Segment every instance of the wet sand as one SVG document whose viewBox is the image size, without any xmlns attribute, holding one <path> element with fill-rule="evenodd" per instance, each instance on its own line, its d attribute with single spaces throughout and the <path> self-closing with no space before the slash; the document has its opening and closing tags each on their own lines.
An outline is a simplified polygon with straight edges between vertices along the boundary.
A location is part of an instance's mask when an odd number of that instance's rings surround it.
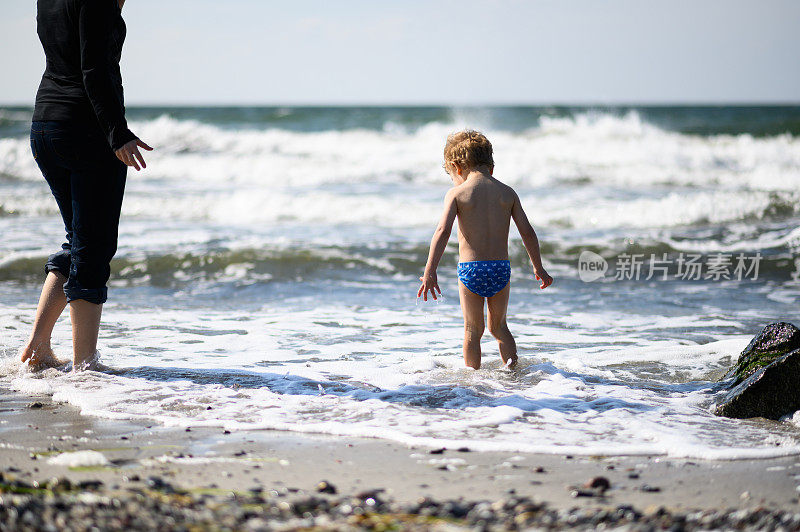
<svg viewBox="0 0 800 532">
<path fill-rule="evenodd" d="M 757 460 L 713 461 L 670 459 L 659 457 L 594 457 L 522 454 L 413 447 L 380 440 L 345 438 L 272 431 L 229 433 L 215 427 L 167 428 L 140 421 L 111 421 L 83 416 L 71 406 L 52 402 L 48 397 L 23 396 L 3 391 L 0 395 L 0 471 L 4 473 L 3 491 L 7 494 L 15 492 L 11 484 L 45 487 L 52 478 L 68 479 L 73 487 L 81 484 L 106 496 L 126 498 L 126 494 L 167 486 L 178 491 L 231 501 L 237 494 L 256 493 L 277 500 L 311 496 L 348 497 L 370 492 L 379 493 L 383 499 L 405 504 L 418 503 L 423 498 L 434 501 L 491 502 L 515 500 L 534 501 L 556 511 L 612 509 L 629 506 L 644 515 L 665 512 L 684 514 L 691 511 L 772 510 L 788 515 L 800 512 L 797 487 L 800 482 L 800 457 Z M 80 459 L 70 466 L 50 462 L 64 453 L 89 450 L 99 452 L 107 462 L 103 465 L 84 465 Z M 604 492 L 581 489 L 588 480 L 601 476 L 607 479 L 611 487 Z M 320 494 L 320 482 L 332 486 L 336 493 Z"/>
</svg>

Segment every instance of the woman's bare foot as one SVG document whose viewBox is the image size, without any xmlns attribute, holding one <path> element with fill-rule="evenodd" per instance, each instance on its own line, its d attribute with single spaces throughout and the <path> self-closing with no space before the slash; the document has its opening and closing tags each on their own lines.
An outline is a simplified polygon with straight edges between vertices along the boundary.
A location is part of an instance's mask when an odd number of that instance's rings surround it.
<svg viewBox="0 0 800 532">
<path fill-rule="evenodd" d="M 63 366 L 67 362 L 60 360 L 56 357 L 49 344 L 40 344 L 34 347 L 34 345 L 30 343 L 20 351 L 20 361 L 33 371 L 40 371 L 45 369 Z"/>
<path fill-rule="evenodd" d="M 72 370 L 73 372 L 84 371 L 104 371 L 110 368 L 100 363 L 100 355 L 99 351 L 95 351 L 93 355 L 92 355 L 86 359 L 81 361 L 73 366 Z"/>
</svg>

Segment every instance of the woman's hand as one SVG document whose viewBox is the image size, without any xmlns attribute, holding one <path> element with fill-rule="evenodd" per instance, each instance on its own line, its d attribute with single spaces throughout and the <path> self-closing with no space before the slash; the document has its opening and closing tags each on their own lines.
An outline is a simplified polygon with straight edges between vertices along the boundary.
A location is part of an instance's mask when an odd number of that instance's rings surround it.
<svg viewBox="0 0 800 532">
<path fill-rule="evenodd" d="M 425 302 L 427 300 L 429 290 L 434 300 L 437 300 L 437 291 L 439 295 L 441 295 L 441 291 L 439 287 L 436 273 L 433 273 L 420 277 L 421 285 L 418 291 L 418 298 L 422 296 Z"/>
<path fill-rule="evenodd" d="M 128 166 L 132 166 L 138 171 L 142 168 L 146 168 L 145 160 L 139 150 L 139 147 L 151 152 L 153 148 L 137 138 L 128 142 L 114 152 L 118 159 Z"/>
</svg>

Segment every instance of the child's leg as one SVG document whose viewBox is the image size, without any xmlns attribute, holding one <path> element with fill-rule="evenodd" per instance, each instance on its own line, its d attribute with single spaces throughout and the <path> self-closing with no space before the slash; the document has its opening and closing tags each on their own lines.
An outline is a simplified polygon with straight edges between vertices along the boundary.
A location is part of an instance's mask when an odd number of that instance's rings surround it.
<svg viewBox="0 0 800 532">
<path fill-rule="evenodd" d="M 487 299 L 488 305 L 489 328 L 490 332 L 498 341 L 501 357 L 505 365 L 511 360 L 510 368 L 517 363 L 517 351 L 515 341 L 507 326 L 506 317 L 510 293 L 510 282 L 504 289 Z"/>
<path fill-rule="evenodd" d="M 480 340 L 483 334 L 485 328 L 484 317 L 484 298 L 472 292 L 465 287 L 463 283 L 459 282 L 459 293 L 461 306 L 463 314 L 465 331 L 464 336 L 463 352 L 465 364 L 469 367 L 476 369 L 480 369 L 481 359 Z"/>
</svg>

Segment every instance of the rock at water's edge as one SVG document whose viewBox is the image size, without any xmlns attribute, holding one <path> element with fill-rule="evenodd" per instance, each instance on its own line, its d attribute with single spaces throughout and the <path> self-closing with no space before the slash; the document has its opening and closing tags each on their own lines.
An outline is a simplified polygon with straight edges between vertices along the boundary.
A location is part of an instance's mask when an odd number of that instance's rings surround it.
<svg viewBox="0 0 800 532">
<path fill-rule="evenodd" d="M 772 361 L 768 366 L 759 368 L 749 377 L 729 391 L 714 411 L 716 415 L 734 418 L 743 418 L 762 417 L 777 420 L 800 409 L 800 352 L 799 348 Z"/>
<path fill-rule="evenodd" d="M 743 351 L 734 366 L 723 379 L 731 379 L 730 390 L 714 410 L 717 415 L 735 418 L 763 417 L 777 420 L 800 409 L 800 337 L 800 329 L 789 323 L 778 322 L 767 325 L 750 343 Z"/>
<path fill-rule="evenodd" d="M 768 325 L 756 336 L 742 352 L 733 368 L 725 375 L 724 379 L 735 378 L 731 386 L 736 386 L 755 374 L 759 369 L 767 366 L 785 354 L 800 348 L 800 329 L 789 323 L 777 322 Z"/>
</svg>

